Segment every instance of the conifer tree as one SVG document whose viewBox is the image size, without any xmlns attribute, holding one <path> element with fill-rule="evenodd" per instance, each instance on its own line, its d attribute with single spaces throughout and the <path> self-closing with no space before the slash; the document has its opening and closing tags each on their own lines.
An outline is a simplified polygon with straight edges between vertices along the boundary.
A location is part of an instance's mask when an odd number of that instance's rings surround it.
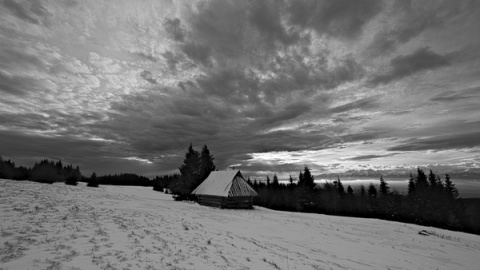
<svg viewBox="0 0 480 270">
<path fill-rule="evenodd" d="M 200 154 L 200 178 L 198 182 L 199 183 L 195 183 L 195 188 L 208 177 L 209 174 L 213 171 L 215 171 L 216 167 L 213 161 L 214 160 L 213 155 L 211 155 L 207 145 L 204 145 Z"/>
<path fill-rule="evenodd" d="M 377 194 L 377 190 L 375 186 L 371 183 L 370 182 L 368 190 L 368 194 L 370 198 L 376 198 Z"/>
<path fill-rule="evenodd" d="M 380 185 L 379 190 L 381 195 L 383 196 L 387 196 L 389 192 L 389 188 L 388 185 L 385 180 L 384 181 L 382 174 L 380 177 Z"/>
<path fill-rule="evenodd" d="M 459 194 L 457 189 L 451 180 L 449 175 L 447 173 L 445 176 L 445 182 L 444 189 L 446 193 L 448 198 L 454 200 L 458 198 Z"/>
<path fill-rule="evenodd" d="M 186 196 L 190 194 L 196 185 L 197 186 L 201 175 L 200 164 L 201 164 L 200 159 L 200 154 L 195 150 L 193 148 L 192 144 L 190 144 L 185 155 L 183 163 L 179 168 L 180 176 L 179 180 L 175 182 L 172 188 L 174 193 Z"/>
<path fill-rule="evenodd" d="M 292 176 L 290 174 L 289 176 L 289 183 L 292 188 L 294 184 L 294 180 Z"/>
<path fill-rule="evenodd" d="M 366 190 L 364 185 L 362 184 L 360 188 L 360 195 L 363 197 L 365 197 L 366 193 Z"/>
<path fill-rule="evenodd" d="M 90 187 L 98 187 L 99 185 L 99 183 L 95 172 L 93 173 L 92 174 L 88 180 L 87 186 Z"/>
<path fill-rule="evenodd" d="M 353 194 L 353 190 L 351 186 L 349 184 L 347 187 L 347 194 L 350 196 L 354 195 Z"/>
<path fill-rule="evenodd" d="M 274 172 L 272 187 L 273 186 L 275 188 L 279 187 L 279 182 L 278 178 Z"/>
<path fill-rule="evenodd" d="M 304 187 L 308 189 L 312 189 L 315 187 L 314 178 L 311 174 L 311 173 L 308 167 L 306 166 L 305 165 L 303 173 L 301 172 L 300 171 L 299 178 L 299 186 Z"/>
<path fill-rule="evenodd" d="M 415 181 L 412 173 L 410 173 L 410 176 L 408 184 L 408 195 L 410 196 L 414 196 L 415 192 Z"/>
<path fill-rule="evenodd" d="M 337 181 L 334 182 L 335 185 L 337 190 L 338 194 L 341 196 L 345 195 L 345 190 L 343 185 L 339 177 L 337 177 Z"/>
<path fill-rule="evenodd" d="M 429 184 L 427 180 L 427 177 L 423 171 L 419 168 L 417 168 L 417 174 L 415 180 L 415 184 L 416 192 L 422 194 L 429 188 Z"/>
</svg>

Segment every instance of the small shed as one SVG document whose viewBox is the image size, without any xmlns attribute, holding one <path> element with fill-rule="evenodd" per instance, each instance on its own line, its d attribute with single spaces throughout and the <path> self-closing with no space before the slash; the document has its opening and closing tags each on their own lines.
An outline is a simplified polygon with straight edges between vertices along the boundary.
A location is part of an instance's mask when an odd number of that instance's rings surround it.
<svg viewBox="0 0 480 270">
<path fill-rule="evenodd" d="M 253 197 L 257 196 L 256 192 L 245 180 L 239 170 L 233 170 L 229 171 L 213 171 L 191 194 L 197 196 L 199 204 L 223 208 L 253 208 Z"/>
</svg>

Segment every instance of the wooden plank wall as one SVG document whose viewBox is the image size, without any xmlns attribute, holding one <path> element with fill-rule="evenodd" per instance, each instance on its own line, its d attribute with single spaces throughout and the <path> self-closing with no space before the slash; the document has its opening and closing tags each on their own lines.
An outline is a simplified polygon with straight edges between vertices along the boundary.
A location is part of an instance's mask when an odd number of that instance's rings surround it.
<svg viewBox="0 0 480 270">
<path fill-rule="evenodd" d="M 253 197 L 224 197 L 216 196 L 202 195 L 198 195 L 198 200 L 199 204 L 217 207 L 226 208 L 234 208 L 241 209 L 239 208 L 246 209 L 253 208 Z"/>
</svg>

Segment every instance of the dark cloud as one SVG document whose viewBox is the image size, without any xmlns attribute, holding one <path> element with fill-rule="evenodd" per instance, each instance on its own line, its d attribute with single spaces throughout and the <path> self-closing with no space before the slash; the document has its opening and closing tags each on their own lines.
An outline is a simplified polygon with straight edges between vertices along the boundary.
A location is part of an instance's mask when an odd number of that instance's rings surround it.
<svg viewBox="0 0 480 270">
<path fill-rule="evenodd" d="M 188 17 L 188 21 L 191 27 L 192 31 L 189 35 L 192 40 L 205 44 L 221 57 L 244 57 L 248 46 L 258 46 L 258 43 L 254 42 L 253 33 L 250 33 L 247 27 L 247 20 L 248 6 L 246 1 L 233 1 L 215 0 L 204 3 L 198 7 L 198 11 L 193 12 Z"/>
<path fill-rule="evenodd" d="M 297 102 L 289 105 L 276 112 L 272 111 L 268 111 L 269 116 L 265 117 L 259 117 L 259 120 L 254 123 L 260 127 L 265 128 L 270 126 L 274 126 L 286 121 L 295 119 L 304 114 L 311 111 L 311 106 L 309 103 L 302 101 L 304 102 Z"/>
<path fill-rule="evenodd" d="M 26 134 L 22 132 L 6 131 L 0 131 L 0 146 L 2 156 L 14 157 L 14 161 L 19 165 L 30 167 L 42 159 L 61 160 L 65 164 L 72 164 L 79 167 L 84 176 L 88 176 L 93 172 L 100 174 L 109 174 L 123 172 L 137 173 L 142 175 L 153 176 L 158 175 L 158 168 L 167 171 L 176 166 L 168 161 L 171 159 L 159 159 L 157 164 L 144 164 L 134 161 L 124 159 L 129 154 L 116 151 L 108 145 L 112 143 L 88 140 L 67 136 L 60 136 L 48 137 L 44 135 Z M 176 160 L 176 164 L 181 164 L 181 160 Z"/>
<path fill-rule="evenodd" d="M 390 148 L 387 150 L 392 151 L 416 151 L 431 150 L 438 151 L 443 150 L 460 149 L 471 148 L 480 146 L 480 132 L 478 131 L 468 133 L 454 134 L 435 136 L 429 138 L 423 139 L 411 139 L 404 143 Z M 475 123 L 478 125 L 478 122 Z"/>
<path fill-rule="evenodd" d="M 181 23 L 180 19 L 178 18 L 168 18 L 164 21 L 164 25 L 165 29 L 172 39 L 177 40 L 175 41 L 183 42 L 185 37 L 185 30 Z"/>
<path fill-rule="evenodd" d="M 354 59 L 350 56 L 346 56 L 346 57 L 337 61 L 337 64 L 329 73 L 331 77 L 329 80 L 329 88 L 333 88 L 343 83 L 352 81 L 361 78 L 364 74 L 364 70 L 362 66 Z"/>
<path fill-rule="evenodd" d="M 8 75 L 0 72 L 0 92 L 8 93 L 9 94 L 19 96 L 23 96 L 31 92 L 36 91 L 45 90 L 43 86 L 43 82 L 39 80 L 33 78 L 20 76 Z"/>
<path fill-rule="evenodd" d="M 388 54 L 396 51 L 397 47 L 408 42 L 426 31 L 433 29 L 440 29 L 446 26 L 451 21 L 461 17 L 464 19 L 470 15 L 477 16 L 474 11 L 478 9 L 477 1 L 448 1 L 416 2 L 400 0 L 401 1 L 395 1 L 392 12 L 390 13 L 393 18 L 389 20 L 393 24 L 386 23 L 384 27 L 376 33 L 371 43 L 367 48 L 366 52 L 369 57 L 374 57 Z"/>
<path fill-rule="evenodd" d="M 351 1 L 347 0 L 333 1 L 302 0 L 300 1 L 291 1 L 288 8 L 290 22 L 295 25 L 314 29 L 318 34 L 325 34 L 336 37 L 355 38 L 362 32 L 363 26 L 367 23 L 382 10 L 383 4 L 381 0 L 371 0 Z"/>
<path fill-rule="evenodd" d="M 10 127 L 13 129 L 13 127 L 17 127 L 22 129 L 33 130 L 38 130 L 45 131 L 51 129 L 53 123 L 49 123 L 48 118 L 41 114 L 28 113 L 24 114 L 6 113 L 2 113 L 0 116 L 0 123 L 1 123 Z"/>
<path fill-rule="evenodd" d="M 450 60 L 448 56 L 443 56 L 433 51 L 428 47 L 423 47 L 408 55 L 400 55 L 390 60 L 390 70 L 383 74 L 375 76 L 369 82 L 374 85 L 385 84 L 411 75 L 425 70 L 431 70 L 439 68 L 450 65 Z"/>
<path fill-rule="evenodd" d="M 431 15 L 428 16 L 424 15 L 417 18 L 411 18 L 405 22 L 400 23 L 392 27 L 388 27 L 388 29 L 384 29 L 376 33 L 371 44 L 367 49 L 367 55 L 374 57 L 387 54 L 395 51 L 398 46 L 407 42 L 429 28 L 440 25 L 443 21 L 436 17 Z"/>
<path fill-rule="evenodd" d="M 313 150 L 325 149 L 339 142 L 338 139 L 327 136 L 320 132 L 301 132 L 294 130 L 282 130 L 261 134 L 252 134 L 246 138 L 249 142 L 248 147 L 244 153 L 261 153 L 281 151 L 301 151 L 306 149 Z"/>
<path fill-rule="evenodd" d="M 157 80 L 153 78 L 152 73 L 149 71 L 145 70 L 141 72 L 140 75 L 143 79 L 153 84 L 157 84 Z"/>
<path fill-rule="evenodd" d="M 59 136 L 49 137 L 42 135 L 26 134 L 22 132 L 8 131 L 0 131 L 0 149 L 2 149 L 2 154 L 6 155 L 33 156 L 46 158 L 67 160 L 68 163 L 72 158 L 100 156 L 105 155 L 105 152 L 101 150 L 103 147 L 103 143 L 94 141 L 89 141 L 76 138 Z M 18 143 L 20 140 L 22 143 Z"/>
<path fill-rule="evenodd" d="M 280 1 L 255 1 L 251 3 L 249 15 L 249 19 L 252 25 L 256 27 L 259 31 L 267 40 L 272 41 L 277 41 L 285 45 L 290 45 L 297 42 L 300 38 L 300 34 L 294 31 L 288 31 L 282 23 L 282 13 L 283 3 Z"/>
<path fill-rule="evenodd" d="M 209 59 L 211 51 L 210 47 L 206 45 L 194 42 L 187 42 L 181 46 L 181 50 L 191 59 L 202 64 L 202 65 L 206 66 L 210 64 Z"/>
<path fill-rule="evenodd" d="M 390 153 L 392 154 L 378 155 L 365 155 L 357 156 L 352 158 L 348 158 L 348 160 L 360 161 L 376 159 L 381 158 L 393 156 L 397 155 L 397 153 Z"/>
<path fill-rule="evenodd" d="M 459 91 L 449 91 L 443 92 L 437 95 L 430 99 L 432 101 L 446 102 L 450 102 L 459 101 L 467 99 L 469 100 L 471 99 L 480 98 L 480 87 L 476 87 L 472 88 L 466 89 Z"/>
<path fill-rule="evenodd" d="M 2 0 L 0 3 L 17 17 L 30 23 L 36 24 L 40 24 L 48 14 L 48 10 L 43 7 L 41 1 L 26 1 L 22 3 L 18 3 L 17 1 L 13 0 Z"/>
<path fill-rule="evenodd" d="M 360 79 L 364 76 L 364 68 L 349 55 L 342 58 L 333 60 L 329 65 L 325 59 L 327 53 L 315 55 L 302 54 L 300 51 L 275 57 L 268 65 L 267 71 L 274 72 L 276 76 L 267 80 L 264 80 L 260 83 L 258 88 L 262 90 L 267 100 L 274 102 L 281 97 L 287 97 L 293 93 L 301 93 L 308 95 L 318 91 L 332 89 L 344 83 Z"/>
<path fill-rule="evenodd" d="M 162 55 L 167 62 L 167 64 L 170 70 L 172 71 L 176 71 L 177 67 L 177 64 L 180 63 L 181 59 L 182 58 L 178 55 L 170 51 L 166 51 L 166 52 L 162 54 Z"/>
<path fill-rule="evenodd" d="M 11 69 L 12 67 L 16 67 L 20 69 L 45 69 L 45 65 L 43 61 L 38 57 L 29 53 L 25 52 L 25 49 L 19 48 L 10 43 L 7 43 L 5 39 L 4 41 L 0 41 L 0 45 L 2 46 L 2 50 L 0 50 L 0 67 L 7 69 Z"/>
<path fill-rule="evenodd" d="M 242 105 L 245 102 L 249 102 L 258 103 L 259 101 L 258 95 L 260 94 L 259 89 L 259 83 L 255 75 L 244 70 L 236 69 L 224 69 L 219 71 L 211 73 L 207 75 L 199 76 L 196 81 L 202 90 L 204 94 L 217 96 L 223 99 L 232 101 Z"/>
</svg>

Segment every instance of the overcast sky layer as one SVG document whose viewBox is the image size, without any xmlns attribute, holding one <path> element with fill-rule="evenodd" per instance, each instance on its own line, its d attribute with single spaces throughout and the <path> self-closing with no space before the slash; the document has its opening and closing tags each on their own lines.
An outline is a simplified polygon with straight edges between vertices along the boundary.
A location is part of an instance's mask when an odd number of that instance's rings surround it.
<svg viewBox="0 0 480 270">
<path fill-rule="evenodd" d="M 401 170 L 413 166 L 434 164 L 439 169 L 480 167 L 480 1 L 380 1 L 376 0 L 296 1 L 134 1 L 64 0 L 38 1 L 0 0 L 0 155 L 21 165 L 32 166 L 35 161 L 48 158 L 79 165 L 84 174 L 132 172 L 150 176 L 176 172 L 190 143 L 199 151 L 205 143 L 209 147 L 220 170 L 234 165 L 247 175 L 278 174 L 282 177 L 297 173 L 307 164 L 315 174 L 370 169 Z"/>
</svg>

